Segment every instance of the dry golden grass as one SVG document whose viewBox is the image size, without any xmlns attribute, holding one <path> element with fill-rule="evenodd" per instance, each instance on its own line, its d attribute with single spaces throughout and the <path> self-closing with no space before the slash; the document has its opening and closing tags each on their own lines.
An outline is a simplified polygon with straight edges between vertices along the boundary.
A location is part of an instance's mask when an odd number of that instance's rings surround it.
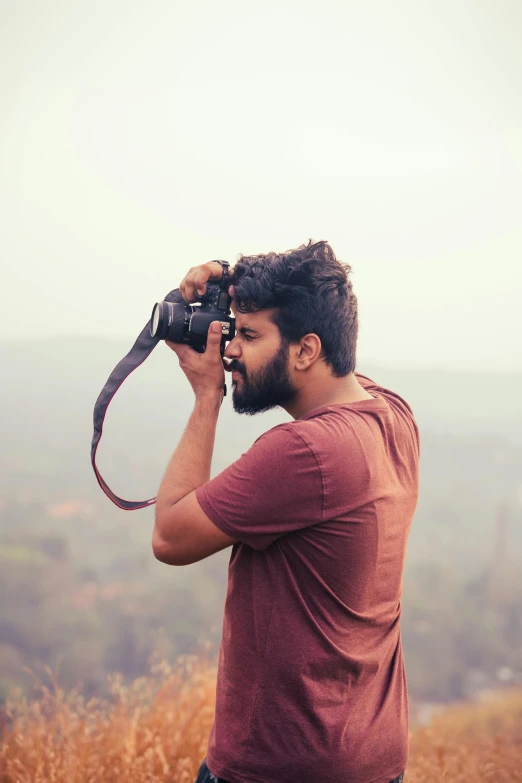
<svg viewBox="0 0 522 783">
<path fill-rule="evenodd" d="M 414 730 L 410 739 L 410 752 L 406 779 L 407 783 L 473 783 L 522 783 L 522 689 L 512 689 L 487 702 L 468 705 L 454 706 L 433 718 L 429 726 Z"/>
<path fill-rule="evenodd" d="M 216 668 L 199 656 L 183 656 L 172 671 L 165 661 L 154 668 L 150 677 L 137 680 L 126 689 L 118 676 L 111 680 L 111 698 L 107 701 L 92 700 L 86 704 L 76 692 L 65 694 L 54 680 L 52 688 L 42 688 L 42 699 L 31 704 L 21 699 L 8 705 L 7 719 L 0 742 L 0 783 L 111 783 L 118 780 L 133 783 L 193 783 L 205 752 L 214 711 Z M 486 704 L 456 707 L 436 717 L 429 727 L 415 729 L 410 739 L 410 759 L 406 777 L 407 783 L 489 783 L 515 783 L 522 780 L 522 691 L 507 693 L 503 699 Z"/>
<path fill-rule="evenodd" d="M 207 748 L 207 742 L 214 714 L 216 669 L 197 656 L 183 656 L 173 671 L 165 661 L 154 667 L 151 677 L 138 679 L 129 687 L 124 687 L 119 676 L 111 678 L 111 698 L 107 701 L 94 699 L 86 703 L 74 692 L 67 694 L 54 682 L 51 689 L 41 687 L 42 697 L 38 702 L 28 703 L 23 699 L 7 705 L 8 725 L 1 740 L 0 753 L 0 783 L 102 783 L 122 780 L 126 783 L 164 783 L 168 782 L 193 783 Z"/>
</svg>

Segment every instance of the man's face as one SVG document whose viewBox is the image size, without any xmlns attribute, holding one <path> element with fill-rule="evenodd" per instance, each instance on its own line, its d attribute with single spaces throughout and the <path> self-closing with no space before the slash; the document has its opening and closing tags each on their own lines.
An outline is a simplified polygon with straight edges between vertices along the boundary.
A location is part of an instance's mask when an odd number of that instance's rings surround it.
<svg viewBox="0 0 522 783">
<path fill-rule="evenodd" d="M 237 314 L 232 304 L 232 309 L 236 317 L 236 335 L 226 348 L 225 355 L 230 361 L 229 368 L 239 373 L 238 377 L 232 380 L 233 389 L 232 398 L 233 407 L 236 412 L 251 415 L 269 410 L 277 406 L 290 402 L 297 393 L 288 370 L 288 347 L 283 343 L 277 326 L 270 321 L 268 309 L 255 313 Z"/>
</svg>

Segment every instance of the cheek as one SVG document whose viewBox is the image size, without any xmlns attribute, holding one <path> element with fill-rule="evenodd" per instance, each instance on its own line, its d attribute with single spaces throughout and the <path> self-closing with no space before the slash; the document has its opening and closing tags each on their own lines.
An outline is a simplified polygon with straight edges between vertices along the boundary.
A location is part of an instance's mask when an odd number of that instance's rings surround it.
<svg viewBox="0 0 522 783">
<path fill-rule="evenodd" d="M 238 360 L 244 365 L 246 373 L 254 373 L 261 368 L 264 368 L 273 358 L 278 348 L 278 344 L 263 338 L 258 338 L 252 341 L 242 340 L 240 344 L 241 352 L 241 356 Z"/>
</svg>

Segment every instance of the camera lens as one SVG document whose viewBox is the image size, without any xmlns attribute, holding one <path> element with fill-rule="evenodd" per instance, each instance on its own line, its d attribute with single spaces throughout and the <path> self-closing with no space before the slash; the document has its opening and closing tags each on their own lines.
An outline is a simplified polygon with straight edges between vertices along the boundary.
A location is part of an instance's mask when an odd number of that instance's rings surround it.
<svg viewBox="0 0 522 783">
<path fill-rule="evenodd" d="M 154 305 L 149 326 L 151 336 L 160 339 L 176 342 L 183 342 L 186 326 L 190 320 L 191 310 L 180 303 L 174 303 L 167 301 L 162 301 Z"/>
<path fill-rule="evenodd" d="M 150 332 L 153 337 L 157 336 L 160 323 L 161 307 L 161 303 L 156 303 L 154 306 L 151 319 L 150 328 Z"/>
</svg>

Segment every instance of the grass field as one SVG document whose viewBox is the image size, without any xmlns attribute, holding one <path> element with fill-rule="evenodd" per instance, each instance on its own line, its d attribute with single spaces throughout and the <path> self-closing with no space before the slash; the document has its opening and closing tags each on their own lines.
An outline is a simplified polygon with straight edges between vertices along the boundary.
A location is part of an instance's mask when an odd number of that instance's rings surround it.
<svg viewBox="0 0 522 783">
<path fill-rule="evenodd" d="M 119 677 L 112 678 L 110 699 L 104 702 L 95 700 L 85 703 L 76 692 L 64 694 L 49 671 L 51 687 L 37 686 L 41 693 L 40 700 L 29 703 L 20 698 L 12 700 L 7 706 L 0 738 L 0 783 L 111 783 L 116 780 L 130 783 L 193 783 L 205 752 L 214 710 L 216 669 L 202 658 L 188 656 L 179 660 L 173 671 L 165 661 L 154 667 L 150 677 L 138 679 L 129 687 L 124 687 Z M 414 729 L 410 738 L 410 758 L 405 779 L 409 783 L 522 783 L 522 690 L 514 690 L 486 703 L 456 706 L 435 717 L 429 726 Z"/>
</svg>

